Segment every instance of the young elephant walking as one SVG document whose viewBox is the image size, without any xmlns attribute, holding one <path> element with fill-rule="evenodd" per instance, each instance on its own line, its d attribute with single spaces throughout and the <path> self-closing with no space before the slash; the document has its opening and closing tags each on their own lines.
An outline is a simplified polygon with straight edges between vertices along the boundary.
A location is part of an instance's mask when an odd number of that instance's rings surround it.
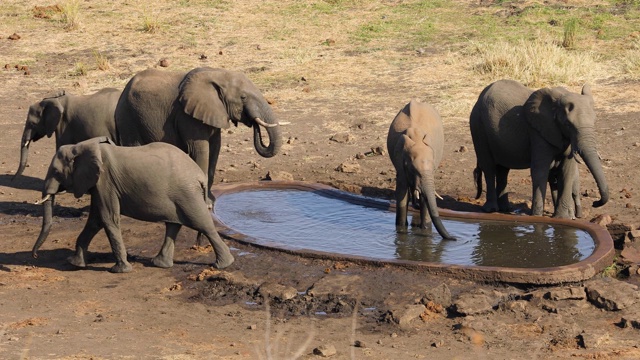
<svg viewBox="0 0 640 360">
<path fill-rule="evenodd" d="M 154 265 L 165 268 L 173 266 L 174 242 L 181 226 L 185 225 L 204 234 L 212 245 L 216 255 L 215 268 L 224 268 L 233 263 L 234 259 L 229 249 L 219 236 L 207 206 L 207 178 L 197 164 L 178 148 L 165 143 L 154 143 L 139 147 L 119 147 L 105 137 L 95 138 L 72 145 L 61 146 L 53 158 L 48 170 L 43 191 L 44 214 L 41 232 L 33 248 L 33 256 L 37 258 L 37 251 L 47 237 L 51 228 L 52 212 L 55 194 L 63 190 L 71 191 L 78 198 L 88 192 L 91 196 L 90 211 L 86 225 L 77 238 L 75 254 L 67 260 L 78 267 L 85 267 L 88 247 L 93 238 L 101 229 L 105 230 L 117 262 L 109 271 L 119 273 L 131 271 L 120 229 L 120 214 L 144 221 L 165 222 L 166 230 L 164 243 L 159 253 L 153 260 Z"/>
<path fill-rule="evenodd" d="M 412 100 L 397 114 L 390 127 L 387 139 L 387 147 L 389 155 L 397 173 L 396 182 L 396 227 L 407 227 L 407 210 L 410 196 L 414 196 L 414 201 L 420 201 L 420 227 L 425 228 L 429 225 L 428 214 L 438 233 L 445 239 L 455 239 L 447 232 L 440 219 L 436 201 L 436 196 L 434 184 L 434 171 L 438 168 L 443 156 L 444 135 L 442 121 L 436 110 L 431 105 Z"/>
</svg>

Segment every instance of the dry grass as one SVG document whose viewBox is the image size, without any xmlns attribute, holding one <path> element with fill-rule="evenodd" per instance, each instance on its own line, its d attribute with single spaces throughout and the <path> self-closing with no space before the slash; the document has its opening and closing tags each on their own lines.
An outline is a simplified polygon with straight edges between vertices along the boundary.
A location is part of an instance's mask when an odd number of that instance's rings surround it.
<svg viewBox="0 0 640 360">
<path fill-rule="evenodd" d="M 133 74 L 146 68 L 157 66 L 159 59 L 166 58 L 172 63 L 168 70 L 184 70 L 200 66 L 224 67 L 245 72 L 280 108 L 295 107 L 304 113 L 322 118 L 321 126 L 340 127 L 331 116 L 336 108 L 360 107 L 361 120 L 375 125 L 382 124 L 412 97 L 419 98 L 436 105 L 446 121 L 464 121 L 479 91 L 490 82 L 502 77 L 514 78 L 534 87 L 541 85 L 567 85 L 638 76 L 637 51 L 628 48 L 629 36 L 640 27 L 640 10 L 632 4 L 608 13 L 601 1 L 582 1 L 568 12 L 563 2 L 535 3 L 531 2 L 483 5 L 461 1 L 408 0 L 400 2 L 380 2 L 372 0 L 258 1 L 153 0 L 145 2 L 94 0 L 89 7 L 75 0 L 65 2 L 65 23 L 78 25 L 79 12 L 87 25 L 73 32 L 65 31 L 53 20 L 33 16 L 33 9 L 42 3 L 35 1 L 6 0 L 0 6 L 0 33 L 10 34 L 21 28 L 26 35 L 12 46 L 3 48 L 3 58 L 8 63 L 28 63 L 33 77 L 47 73 L 32 88 L 21 90 L 31 93 L 46 92 L 53 88 L 80 86 L 77 92 L 90 92 L 106 86 L 122 87 Z M 562 48 L 564 22 L 580 17 L 579 39 L 571 49 Z M 5 74 L 0 96 L 8 96 L 22 80 Z M 69 64 L 92 64 L 79 68 L 69 69 Z M 84 76 L 80 83 L 68 74 Z"/>
<path fill-rule="evenodd" d="M 80 2 L 79 0 L 68 0 L 61 6 L 62 12 L 62 20 L 64 28 L 68 31 L 75 30 L 79 28 L 80 24 L 79 14 Z"/>
</svg>

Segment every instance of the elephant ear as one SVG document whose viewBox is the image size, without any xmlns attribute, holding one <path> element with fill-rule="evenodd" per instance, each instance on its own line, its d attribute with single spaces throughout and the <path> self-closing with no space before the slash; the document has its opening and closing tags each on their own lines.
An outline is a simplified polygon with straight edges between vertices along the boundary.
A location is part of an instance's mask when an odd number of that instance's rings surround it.
<svg viewBox="0 0 640 360">
<path fill-rule="evenodd" d="M 527 120 L 531 128 L 535 129 L 545 140 L 558 149 L 563 149 L 563 143 L 562 133 L 557 120 L 558 115 L 557 100 L 567 91 L 562 88 L 543 88 L 533 92 L 524 105 L 524 112 Z"/>
<path fill-rule="evenodd" d="M 179 87 L 179 100 L 183 107 L 185 113 L 202 122 L 213 127 L 226 129 L 230 126 L 229 121 L 229 116 L 223 102 L 222 83 L 224 76 L 221 69 L 205 68 L 199 68 L 191 71 L 184 77 Z"/>
<path fill-rule="evenodd" d="M 44 126 L 47 137 L 51 137 L 55 131 L 61 121 L 64 110 L 60 101 L 56 98 L 48 98 L 42 101 L 43 107 L 41 119 L 44 123 Z"/>
<path fill-rule="evenodd" d="M 79 143 L 73 147 L 72 154 L 76 156 L 71 160 L 73 163 L 68 165 L 72 167 L 72 174 L 74 197 L 79 198 L 86 193 L 97 184 L 98 179 L 103 171 L 103 165 L 99 143 L 96 141 Z"/>
</svg>

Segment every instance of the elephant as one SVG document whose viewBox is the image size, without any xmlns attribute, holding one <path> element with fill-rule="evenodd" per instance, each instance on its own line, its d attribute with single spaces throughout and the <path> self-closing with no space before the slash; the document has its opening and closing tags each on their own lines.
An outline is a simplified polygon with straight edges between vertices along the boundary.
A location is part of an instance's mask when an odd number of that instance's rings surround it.
<svg viewBox="0 0 640 360">
<path fill-rule="evenodd" d="M 116 107 L 115 118 L 119 145 L 128 146 L 144 145 L 153 142 L 166 142 L 178 147 L 188 154 L 208 177 L 208 190 L 212 186 L 221 145 L 221 130 L 229 127 L 231 122 L 237 126 L 239 122 L 254 128 L 254 146 L 259 155 L 269 158 L 277 154 L 282 144 L 282 137 L 279 124 L 269 104 L 258 89 L 244 74 L 224 69 L 202 67 L 186 72 L 171 72 L 154 69 L 147 69 L 135 75 L 126 85 Z M 260 127 L 265 127 L 269 140 L 268 146 L 264 144 Z"/>
<path fill-rule="evenodd" d="M 407 211 L 410 197 L 420 204 L 420 228 L 430 228 L 431 221 L 440 235 L 445 239 L 451 240 L 455 239 L 447 231 L 441 221 L 437 207 L 434 180 L 434 173 L 442 160 L 444 143 L 444 132 L 441 117 L 435 109 L 428 104 L 413 99 L 397 114 L 390 126 L 387 138 L 387 150 L 396 172 L 396 217 L 395 224 L 398 229 L 407 228 Z"/>
<path fill-rule="evenodd" d="M 207 205 L 206 176 L 187 154 L 172 145 L 164 143 L 154 143 L 138 147 L 128 147 L 116 146 L 108 137 L 88 139 L 75 145 L 62 145 L 53 158 L 49 167 L 42 192 L 44 211 L 42 228 L 31 254 L 37 259 L 37 252 L 51 230 L 52 212 L 55 195 L 63 190 L 72 192 L 77 199 L 87 192 L 91 195 L 90 209 L 87 221 L 76 242 L 75 253 L 67 261 L 78 267 L 85 267 L 88 248 L 94 236 L 104 228 L 117 263 L 109 271 L 116 273 L 130 272 L 133 268 L 128 261 L 120 227 L 120 214 L 140 220 L 154 222 L 163 221 L 166 226 L 165 239 L 160 251 L 152 263 L 158 267 L 167 268 L 173 265 L 174 243 L 182 224 L 198 231 L 208 238 L 216 254 L 215 267 L 221 269 L 233 264 L 234 259 L 228 247 L 218 235 Z"/>
<path fill-rule="evenodd" d="M 21 141 L 21 151 L 19 167 L 13 178 L 20 176 L 23 172 L 27 164 L 28 154 L 30 144 L 37 141 L 45 136 L 50 137 L 55 133 L 56 151 L 63 145 L 74 144 L 94 137 L 107 136 L 114 140 L 116 139 L 115 121 L 114 119 L 115 109 L 122 90 L 113 88 L 105 88 L 92 94 L 86 95 L 72 95 L 63 90 L 30 106 Z"/>
<path fill-rule="evenodd" d="M 582 158 L 594 178 L 600 193 L 600 199 L 593 202 L 593 207 L 600 207 L 608 202 L 609 192 L 596 145 L 597 138 L 594 127 L 596 118 L 593 99 L 589 85 L 584 85 L 581 94 L 571 92 L 561 87 L 532 90 L 513 80 L 499 80 L 486 87 L 481 93 L 470 114 L 470 129 L 475 149 L 477 162 L 474 175 L 478 190 L 476 198 L 480 197 L 482 189 L 481 177 L 484 172 L 486 187 L 486 201 L 482 209 L 487 212 L 509 211 L 509 203 L 506 189 L 509 169 L 530 169 L 532 184 L 532 215 L 541 216 L 544 210 L 547 182 L 556 182 L 557 195 L 554 201 L 555 207 L 553 217 L 564 218 L 573 218 L 581 212 L 579 196 L 579 179 L 576 154 Z"/>
</svg>

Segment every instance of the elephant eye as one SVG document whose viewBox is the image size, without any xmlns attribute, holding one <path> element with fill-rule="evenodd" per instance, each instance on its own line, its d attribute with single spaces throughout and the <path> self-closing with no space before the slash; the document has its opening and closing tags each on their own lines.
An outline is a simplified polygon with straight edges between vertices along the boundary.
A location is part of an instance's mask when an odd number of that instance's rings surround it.
<svg viewBox="0 0 640 360">
<path fill-rule="evenodd" d="M 241 100 L 243 100 L 243 101 L 247 99 L 247 96 L 244 94 L 241 95 Z"/>
</svg>

